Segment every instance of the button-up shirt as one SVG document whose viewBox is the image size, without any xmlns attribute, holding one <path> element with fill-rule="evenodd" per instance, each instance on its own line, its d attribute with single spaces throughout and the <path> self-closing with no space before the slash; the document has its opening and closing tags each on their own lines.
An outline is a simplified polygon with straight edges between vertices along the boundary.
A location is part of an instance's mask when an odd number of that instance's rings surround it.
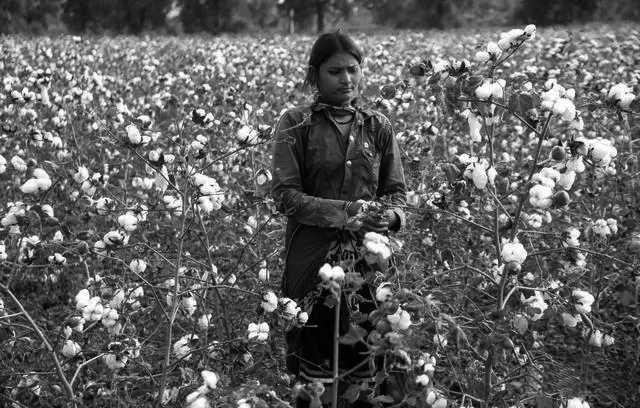
<svg viewBox="0 0 640 408">
<path fill-rule="evenodd" d="M 285 247 L 287 254 L 287 264 L 285 274 L 290 267 L 308 269 L 310 258 L 319 258 L 328 240 L 335 239 L 334 232 L 344 228 L 348 219 L 346 203 L 360 199 L 370 201 L 385 197 L 403 224 L 405 215 L 400 208 L 405 202 L 405 181 L 401 161 L 401 154 L 389 120 L 382 114 L 372 110 L 356 108 L 349 132 L 346 136 L 340 130 L 327 105 L 317 103 L 310 106 L 287 110 L 280 118 L 274 130 L 272 171 L 273 175 L 272 194 L 280 211 L 288 217 Z M 291 244 L 294 233 L 296 241 L 305 242 L 298 246 L 304 254 L 298 254 Z M 296 255 L 300 255 L 308 261 L 299 260 Z M 299 231 L 307 233 L 299 237 Z"/>
</svg>

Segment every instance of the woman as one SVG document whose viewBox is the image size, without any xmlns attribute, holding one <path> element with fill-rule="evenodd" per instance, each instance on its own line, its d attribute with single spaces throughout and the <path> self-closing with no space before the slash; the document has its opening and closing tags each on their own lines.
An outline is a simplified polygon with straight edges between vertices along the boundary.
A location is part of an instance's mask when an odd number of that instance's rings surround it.
<svg viewBox="0 0 640 408">
<path fill-rule="evenodd" d="M 312 46 L 305 83 L 315 88 L 318 96 L 311 105 L 287 110 L 279 120 L 274 132 L 272 193 L 280 211 L 288 217 L 285 239 L 286 258 L 282 289 L 284 295 L 297 301 L 310 314 L 306 326 L 287 332 L 288 357 L 286 366 L 306 383 L 323 383 L 328 389 L 333 382 L 332 373 L 334 310 L 323 302 L 329 294 L 318 288 L 318 271 L 324 263 L 338 264 L 348 254 L 357 258 L 364 233 L 371 231 L 382 233 L 399 230 L 404 222 L 404 214 L 400 208 L 405 202 L 405 184 L 400 152 L 389 121 L 383 114 L 357 106 L 357 99 L 362 80 L 362 52 L 350 37 L 340 32 L 322 34 Z M 344 376 L 339 388 L 343 390 L 348 384 L 370 379 L 376 374 L 364 344 L 349 345 L 341 344 L 339 348 L 339 367 Z M 370 286 L 366 284 L 358 291 L 360 302 L 341 302 L 340 334 L 348 332 L 350 316 L 355 309 L 364 314 L 375 309 L 375 301 Z M 383 200 L 387 203 L 380 215 L 365 213 L 363 203 Z M 308 398 L 301 394 L 296 402 L 298 407 L 309 406 Z M 368 268 L 365 262 L 358 262 L 355 269 L 361 272 Z M 371 331 L 371 325 L 366 322 L 360 324 L 366 331 Z M 351 406 L 366 407 L 367 403 L 357 402 Z"/>
</svg>

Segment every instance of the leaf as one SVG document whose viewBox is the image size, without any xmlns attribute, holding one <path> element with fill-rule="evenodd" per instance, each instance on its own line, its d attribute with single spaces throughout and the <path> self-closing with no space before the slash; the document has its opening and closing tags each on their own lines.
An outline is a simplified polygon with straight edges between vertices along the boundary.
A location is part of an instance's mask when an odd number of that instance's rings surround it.
<svg viewBox="0 0 640 408">
<path fill-rule="evenodd" d="M 344 392 L 343 397 L 345 399 L 350 403 L 354 403 L 358 398 L 360 394 L 360 385 L 358 384 L 351 384 L 348 389 Z"/>
<path fill-rule="evenodd" d="M 374 398 L 374 402 L 375 401 L 383 403 L 393 403 L 394 401 L 395 400 L 391 397 L 386 395 L 379 395 Z"/>
<path fill-rule="evenodd" d="M 340 343 L 342 344 L 353 345 L 357 343 L 362 340 L 367 333 L 362 327 L 351 324 L 348 332 L 344 336 L 340 337 Z"/>
<path fill-rule="evenodd" d="M 539 394 L 536 397 L 536 408 L 553 408 L 553 400 L 550 398 L 546 396 Z"/>
<path fill-rule="evenodd" d="M 535 95 L 525 94 L 524 93 L 518 94 L 517 93 L 511 95 L 509 102 L 509 109 L 525 119 L 531 126 L 535 126 L 535 122 L 528 117 L 527 112 L 528 110 L 536 108 L 540 103 L 539 97 Z"/>
</svg>

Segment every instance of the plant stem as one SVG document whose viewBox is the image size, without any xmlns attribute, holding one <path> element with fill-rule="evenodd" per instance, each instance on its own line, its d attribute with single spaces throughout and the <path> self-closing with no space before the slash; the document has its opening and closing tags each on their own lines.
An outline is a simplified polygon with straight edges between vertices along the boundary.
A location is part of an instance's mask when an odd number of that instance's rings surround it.
<svg viewBox="0 0 640 408">
<path fill-rule="evenodd" d="M 539 134 L 538 143 L 535 154 L 529 174 L 525 183 L 526 188 L 528 184 L 532 178 L 535 173 L 538 162 L 541 152 L 543 143 L 546 138 L 552 114 L 553 113 L 549 113 L 544 124 L 543 131 Z M 515 221 L 514 226 L 512 230 L 511 237 L 511 241 L 513 241 L 517 233 L 518 229 L 518 225 L 521 212 L 525 202 L 528 197 L 529 193 L 529 189 L 525 189 L 525 192 L 521 194 L 521 196 L 515 216 Z"/>
<path fill-rule="evenodd" d="M 166 347 L 165 356 L 162 368 L 162 374 L 159 392 L 156 401 L 156 406 L 160 407 L 166 384 L 168 367 L 170 362 L 171 354 L 171 347 L 173 332 L 173 327 L 180 302 L 178 298 L 180 273 L 183 250 L 187 217 L 187 202 L 188 196 L 183 193 L 182 198 L 181 230 L 176 263 L 175 267 L 175 271 L 171 314 L 169 319 L 166 339 L 165 343 Z"/>
<path fill-rule="evenodd" d="M 332 408 L 338 408 L 338 394 L 339 372 L 339 343 L 340 335 L 339 331 L 340 327 L 341 292 L 341 288 L 338 287 L 337 294 L 337 302 L 335 306 L 334 317 L 334 328 L 333 351 L 333 372 L 332 403 Z"/>
<path fill-rule="evenodd" d="M 58 375 L 64 386 L 70 399 L 76 407 L 75 399 L 75 395 L 72 387 L 66 377 L 56 353 L 51 344 L 45 336 L 37 324 L 26 310 L 22 304 L 8 287 L 3 284 L 0 284 L 0 288 L 7 292 L 9 296 L 20 310 L 22 314 L 26 317 L 34 331 L 36 332 L 52 356 Z"/>
</svg>

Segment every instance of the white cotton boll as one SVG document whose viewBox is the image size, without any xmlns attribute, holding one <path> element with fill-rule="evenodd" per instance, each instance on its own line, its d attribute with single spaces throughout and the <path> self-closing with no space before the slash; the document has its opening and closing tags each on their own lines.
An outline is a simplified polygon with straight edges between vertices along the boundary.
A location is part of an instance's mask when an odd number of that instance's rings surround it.
<svg viewBox="0 0 640 408">
<path fill-rule="evenodd" d="M 489 183 L 491 186 L 495 186 L 495 179 L 497 175 L 497 173 L 496 169 L 492 166 L 493 167 L 489 167 L 486 171 L 487 178 Z"/>
<path fill-rule="evenodd" d="M 497 59 L 501 56 L 502 52 L 502 51 L 496 42 L 488 42 L 487 45 L 486 49 L 489 54 L 494 58 Z"/>
<path fill-rule="evenodd" d="M 566 98 L 573 101 L 575 98 L 575 89 L 571 88 L 567 90 L 566 90 L 564 95 L 565 97 Z"/>
<path fill-rule="evenodd" d="M 259 134 L 255 129 L 247 125 L 243 125 L 238 131 L 236 137 L 239 142 L 242 143 L 251 145 L 257 143 Z"/>
<path fill-rule="evenodd" d="M 138 219 L 133 212 L 127 212 L 127 213 L 119 216 L 118 218 L 118 222 L 120 226 L 122 226 L 125 231 L 130 232 L 131 232 L 137 229 Z"/>
<path fill-rule="evenodd" d="M 21 191 L 26 194 L 35 194 L 39 192 L 39 188 L 38 179 L 32 178 L 33 179 L 28 179 L 20 188 Z"/>
<path fill-rule="evenodd" d="M 565 326 L 571 328 L 575 328 L 582 320 L 581 316 L 579 314 L 574 316 L 566 312 L 562 312 L 564 313 L 561 313 L 561 317 Z"/>
<path fill-rule="evenodd" d="M 21 173 L 23 173 L 27 171 L 28 167 L 25 161 L 20 157 L 16 155 L 14 155 L 11 159 L 11 163 L 13 168 L 17 171 Z"/>
<path fill-rule="evenodd" d="M 411 325 L 411 318 L 408 312 L 399 307 L 394 314 L 387 315 L 387 321 L 390 323 L 392 330 L 407 330 Z"/>
<path fill-rule="evenodd" d="M 446 408 L 448 403 L 447 399 L 443 397 L 439 398 L 431 405 L 431 408 Z"/>
<path fill-rule="evenodd" d="M 475 61 L 479 62 L 480 63 L 485 63 L 490 60 L 491 56 L 487 51 L 484 51 L 483 50 L 476 52 L 476 53 L 474 57 Z"/>
<path fill-rule="evenodd" d="M 258 274 L 258 279 L 264 282 L 270 281 L 269 280 L 270 276 L 270 272 L 269 271 L 266 267 L 263 267 L 259 269 Z"/>
<path fill-rule="evenodd" d="M 575 307 L 577 311 L 586 314 L 591 312 L 591 307 L 595 300 L 594 296 L 589 293 L 589 292 L 577 289 L 572 291 L 572 296 L 576 302 Z"/>
<path fill-rule="evenodd" d="M 49 176 L 44 169 L 40 168 L 37 168 L 33 170 L 33 176 L 38 179 L 47 179 L 51 178 Z"/>
<path fill-rule="evenodd" d="M 382 282 L 376 289 L 376 300 L 380 302 L 386 302 L 392 299 L 393 293 L 392 288 L 392 284 L 389 282 Z"/>
<path fill-rule="evenodd" d="M 491 97 L 493 89 L 490 81 L 486 80 L 483 83 L 475 89 L 475 95 L 478 99 L 483 100 L 485 100 Z"/>
<path fill-rule="evenodd" d="M 558 186 L 565 190 L 570 190 L 574 183 L 576 178 L 576 172 L 574 171 L 568 170 L 563 173 L 560 173 L 558 178 L 556 182 L 557 186 Z"/>
<path fill-rule="evenodd" d="M 277 309 L 278 303 L 278 299 L 274 292 L 272 291 L 267 291 L 263 296 L 263 300 L 261 303 L 262 308 L 267 312 L 269 313 L 273 312 Z"/>
<path fill-rule="evenodd" d="M 432 390 L 428 391 L 425 401 L 431 406 L 436 402 L 437 398 L 437 394 Z"/>
<path fill-rule="evenodd" d="M 212 314 L 210 313 L 207 314 L 204 314 L 199 317 L 197 321 L 198 326 L 200 330 L 207 330 L 211 324 Z"/>
<path fill-rule="evenodd" d="M 482 124 L 479 119 L 478 116 L 468 110 L 468 109 L 463 112 L 463 117 L 466 117 L 468 122 L 469 128 L 470 137 L 473 142 L 481 142 L 482 138 L 480 133 L 482 126 Z"/>
<path fill-rule="evenodd" d="M 484 189 L 488 182 L 488 178 L 485 165 L 482 163 L 476 163 L 474 167 L 472 174 L 472 179 L 474 184 L 476 188 L 480 189 Z"/>
<path fill-rule="evenodd" d="M 536 31 L 536 26 L 533 24 L 528 24 L 524 29 L 525 34 L 526 34 L 529 36 L 535 35 Z"/>
<path fill-rule="evenodd" d="M 264 342 L 268 339 L 269 331 L 270 330 L 269 325 L 265 322 L 263 322 L 258 324 L 254 323 L 250 323 L 248 327 L 248 340 L 255 340 L 260 342 Z"/>
<path fill-rule="evenodd" d="M 109 303 L 108 306 L 113 309 L 117 309 L 121 308 L 126 296 L 125 291 L 122 289 L 118 289 L 113 296 L 113 297 Z"/>
<path fill-rule="evenodd" d="M 210 408 L 210 402 L 205 396 L 199 395 L 190 402 L 188 404 L 187 408 Z"/>
<path fill-rule="evenodd" d="M 529 189 L 529 202 L 535 207 L 544 209 L 548 208 L 552 205 L 553 201 L 552 199 L 553 195 L 553 190 L 547 186 L 538 184 Z"/>
<path fill-rule="evenodd" d="M 417 376 L 416 375 L 415 381 L 418 385 L 425 386 L 425 387 L 429 384 L 430 380 L 429 376 L 425 374 L 421 374 Z"/>
<path fill-rule="evenodd" d="M 518 264 L 522 264 L 526 258 L 528 254 L 523 245 L 515 239 L 513 242 L 507 242 L 503 244 L 501 252 L 501 258 L 505 263 L 514 262 Z"/>
<path fill-rule="evenodd" d="M 188 316 L 192 316 L 196 310 L 197 306 L 197 302 L 196 298 L 192 296 L 187 296 L 189 297 L 183 297 L 181 300 L 181 305 L 183 309 Z"/>
<path fill-rule="evenodd" d="M 86 289 L 83 289 L 79 291 L 75 297 L 76 303 L 76 309 L 81 310 L 88 305 L 91 298 L 90 292 Z"/>
<path fill-rule="evenodd" d="M 580 173 L 584 172 L 586 169 L 582 156 L 576 156 L 569 159 L 566 164 L 567 170 L 572 171 L 579 174 Z"/>
<path fill-rule="evenodd" d="M 367 232 L 364 237 L 363 244 L 367 250 L 370 254 L 375 255 L 383 260 L 387 260 L 391 255 L 391 251 L 389 239 L 385 236 L 375 232 Z"/>
<path fill-rule="evenodd" d="M 212 212 L 215 208 L 214 202 L 208 197 L 210 196 L 202 196 L 197 198 L 197 204 L 200 210 L 208 214 L 208 213 Z"/>
<path fill-rule="evenodd" d="M 545 301 L 541 291 L 535 291 L 533 296 L 526 298 L 521 292 L 521 302 L 525 305 L 538 310 L 531 316 L 531 320 L 536 321 L 540 319 L 543 315 L 545 310 L 548 308 L 548 304 Z"/>
<path fill-rule="evenodd" d="M 635 98 L 635 96 L 632 92 L 632 89 L 625 84 L 620 83 L 611 87 L 607 95 L 607 99 L 613 102 L 621 108 L 625 109 L 628 108 Z"/>
<path fill-rule="evenodd" d="M 595 330 L 591 335 L 589 339 L 589 344 L 596 347 L 602 347 L 603 339 L 603 333 L 599 330 Z"/>
<path fill-rule="evenodd" d="M 541 227 L 542 225 L 542 216 L 539 214 L 532 214 L 528 216 L 527 221 L 527 222 L 532 228 L 537 229 Z"/>
<path fill-rule="evenodd" d="M 511 47 L 512 43 L 510 38 L 508 38 L 504 37 L 506 38 L 501 38 L 497 43 L 499 48 L 503 51 L 505 51 Z"/>
<path fill-rule="evenodd" d="M 102 322 L 103 326 L 108 328 L 114 326 L 119 318 L 119 315 L 116 309 L 108 307 L 106 307 L 103 311 L 102 318 Z"/>
<path fill-rule="evenodd" d="M 145 260 L 141 259 L 135 259 L 130 262 L 129 267 L 132 272 L 140 274 L 144 272 L 146 270 L 147 264 Z"/>
<path fill-rule="evenodd" d="M 78 167 L 77 171 L 73 176 L 74 181 L 79 184 L 83 184 L 82 183 L 90 178 L 88 169 L 84 166 L 79 166 L 81 167 Z"/>
<path fill-rule="evenodd" d="M 611 234 L 611 230 L 607 222 L 603 219 L 597 219 L 593 224 L 592 229 L 593 233 L 602 237 L 605 237 Z"/>
<path fill-rule="evenodd" d="M 119 245 L 123 244 L 125 240 L 125 236 L 121 231 L 113 230 L 114 231 L 110 231 L 105 234 L 102 240 L 106 245 L 111 246 Z"/>
<path fill-rule="evenodd" d="M 62 353 L 65 357 L 70 358 L 75 356 L 81 352 L 81 346 L 77 343 L 71 340 L 65 340 L 62 350 Z"/>
<path fill-rule="evenodd" d="M 611 141 L 602 138 L 598 138 L 591 142 L 591 147 L 589 155 L 598 166 L 606 167 L 611 162 L 613 158 L 617 156 L 617 149 L 612 145 Z"/>
<path fill-rule="evenodd" d="M 216 389 L 219 378 L 217 374 L 211 371 L 207 370 L 202 370 L 201 375 L 203 379 L 203 383 L 210 389 Z"/>
<path fill-rule="evenodd" d="M 137 145 L 142 144 L 142 136 L 138 128 L 134 124 L 130 124 L 125 127 L 125 129 L 127 134 L 127 138 L 129 142 L 133 145 Z"/>
<path fill-rule="evenodd" d="M 185 335 L 175 342 L 173 346 L 173 352 L 176 357 L 180 359 L 189 360 L 191 357 L 191 349 L 190 345 L 191 341 L 199 339 L 197 335 Z"/>
<path fill-rule="evenodd" d="M 284 305 L 283 316 L 285 319 L 290 320 L 294 319 L 301 312 L 301 308 L 297 306 L 297 304 L 294 300 L 286 298 L 281 298 L 280 301 Z"/>
<path fill-rule="evenodd" d="M 5 158 L 1 155 L 0 156 L 0 174 L 2 174 L 6 172 L 7 164 L 7 162 Z"/>
<path fill-rule="evenodd" d="M 577 397 L 575 397 L 568 400 L 566 408 L 590 408 L 590 405 L 585 401 L 581 398 Z"/>
<path fill-rule="evenodd" d="M 109 369 L 114 370 L 120 369 L 125 367 L 128 360 L 128 356 L 121 356 L 120 360 L 115 354 L 112 353 L 108 353 L 103 356 L 103 360 Z"/>
<path fill-rule="evenodd" d="M 332 273 L 332 268 L 330 264 L 326 263 L 319 269 L 319 275 L 321 279 L 325 282 L 331 279 Z"/>
<path fill-rule="evenodd" d="M 615 338 L 607 334 L 605 334 L 603 340 L 603 345 L 608 347 L 609 346 L 613 345 L 615 342 Z"/>
</svg>

